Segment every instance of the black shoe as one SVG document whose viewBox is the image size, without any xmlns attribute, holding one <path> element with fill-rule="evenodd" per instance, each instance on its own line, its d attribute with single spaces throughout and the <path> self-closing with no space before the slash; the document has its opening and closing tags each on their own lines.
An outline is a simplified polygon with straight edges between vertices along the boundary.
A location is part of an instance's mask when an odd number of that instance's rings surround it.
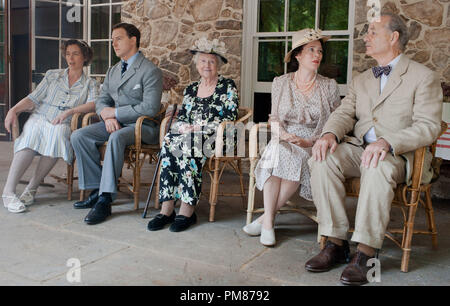
<svg viewBox="0 0 450 306">
<path fill-rule="evenodd" d="M 112 200 L 110 196 L 104 196 L 103 194 L 99 196 L 99 197 L 93 208 L 91 209 L 89 213 L 84 220 L 87 224 L 92 225 L 100 223 L 106 220 L 107 217 L 111 215 L 111 206 Z"/>
<path fill-rule="evenodd" d="M 174 223 L 172 223 L 169 229 L 173 232 L 179 232 L 183 231 L 187 229 L 192 225 L 196 223 L 197 219 L 197 217 L 195 213 L 193 213 L 191 217 L 187 217 L 183 215 L 177 215 L 175 218 Z"/>
<path fill-rule="evenodd" d="M 163 229 L 166 224 L 172 223 L 175 220 L 176 214 L 174 210 L 170 216 L 167 216 L 163 214 L 158 214 L 149 222 L 147 227 L 149 231 L 155 231 Z"/>
<path fill-rule="evenodd" d="M 99 193 L 99 189 L 95 189 L 94 188 L 87 199 L 83 201 L 79 201 L 74 203 L 73 206 L 76 209 L 83 209 L 92 208 L 97 201 L 99 196 L 98 191 Z"/>
</svg>

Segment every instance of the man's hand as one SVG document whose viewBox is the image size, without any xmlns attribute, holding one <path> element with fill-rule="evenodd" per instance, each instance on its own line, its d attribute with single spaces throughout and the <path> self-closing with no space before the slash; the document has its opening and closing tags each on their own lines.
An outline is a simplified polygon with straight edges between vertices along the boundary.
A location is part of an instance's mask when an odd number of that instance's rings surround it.
<svg viewBox="0 0 450 306">
<path fill-rule="evenodd" d="M 108 133 L 110 133 L 110 134 L 120 129 L 121 129 L 121 127 L 119 123 L 116 119 L 108 119 L 104 121 L 105 123 L 105 127 Z"/>
<path fill-rule="evenodd" d="M 379 160 L 382 161 L 386 156 L 390 149 L 390 145 L 385 139 L 381 138 L 367 146 L 364 151 L 361 158 L 361 163 L 365 168 L 369 168 L 369 166 L 373 168 L 376 168 Z"/>
<path fill-rule="evenodd" d="M 18 122 L 18 120 L 17 113 L 12 109 L 10 109 L 7 114 L 5 118 L 4 127 L 5 125 L 5 127 L 9 134 L 10 133 L 12 132 L 13 127 L 17 126 Z"/>
<path fill-rule="evenodd" d="M 334 134 L 330 133 L 326 133 L 326 134 L 321 137 L 321 138 L 317 140 L 312 149 L 312 157 L 313 157 L 315 161 L 320 161 L 325 160 L 328 149 L 330 148 L 330 154 L 334 153 L 336 149 L 338 144 L 336 140 L 336 136 Z"/>
<path fill-rule="evenodd" d="M 113 107 L 105 107 L 100 113 L 101 118 L 106 122 L 107 119 L 115 119 L 115 108 Z"/>
</svg>

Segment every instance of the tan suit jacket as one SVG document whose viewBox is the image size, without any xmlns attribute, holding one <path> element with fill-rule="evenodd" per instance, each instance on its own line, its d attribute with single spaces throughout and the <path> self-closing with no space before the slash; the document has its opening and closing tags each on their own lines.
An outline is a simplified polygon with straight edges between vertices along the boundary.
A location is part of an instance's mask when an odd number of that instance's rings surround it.
<svg viewBox="0 0 450 306">
<path fill-rule="evenodd" d="M 363 136 L 374 126 L 377 138 L 383 138 L 391 145 L 394 156 L 401 155 L 406 159 L 407 165 L 405 182 L 410 183 L 411 175 L 411 167 L 414 157 L 414 150 L 433 143 L 439 135 L 442 112 L 442 92 L 439 79 L 435 73 L 423 65 L 409 59 L 406 55 L 402 55 L 397 64 L 391 73 L 382 93 L 380 95 L 380 79 L 376 79 L 370 69 L 354 78 L 349 88 L 348 94 L 342 101 L 341 105 L 331 115 L 324 127 L 322 134 L 333 133 L 339 141 L 349 142 L 359 146 L 364 144 Z M 423 181 L 427 182 L 431 180 L 432 174 L 431 163 L 432 155 L 428 152 L 425 160 L 426 164 L 423 176 Z"/>
</svg>

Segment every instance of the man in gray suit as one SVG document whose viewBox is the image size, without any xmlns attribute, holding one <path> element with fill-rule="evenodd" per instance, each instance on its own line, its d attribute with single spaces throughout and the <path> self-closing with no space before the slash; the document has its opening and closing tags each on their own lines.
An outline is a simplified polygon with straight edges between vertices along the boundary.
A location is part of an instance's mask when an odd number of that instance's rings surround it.
<svg viewBox="0 0 450 306">
<path fill-rule="evenodd" d="M 144 115 L 152 117 L 159 113 L 162 90 L 162 72 L 139 51 L 140 37 L 140 32 L 133 24 L 121 23 L 114 26 L 112 32 L 112 43 L 115 53 L 122 60 L 108 70 L 102 88 L 101 93 L 95 102 L 96 106 L 96 112 L 102 121 L 73 132 L 71 141 L 77 159 L 79 180 L 79 188 L 83 190 L 88 189 L 93 190 L 87 200 L 76 202 L 73 206 L 78 209 L 87 208 L 92 208 L 84 220 L 88 224 L 96 224 L 104 221 L 111 213 L 111 204 L 117 192 L 117 184 L 124 162 L 124 153 L 126 146 L 134 143 L 134 135 L 135 123 L 138 117 Z M 157 143 L 159 135 L 159 126 L 152 122 L 144 122 L 142 129 L 142 141 L 151 144 Z M 106 141 L 108 142 L 102 168 L 98 147 Z"/>
</svg>

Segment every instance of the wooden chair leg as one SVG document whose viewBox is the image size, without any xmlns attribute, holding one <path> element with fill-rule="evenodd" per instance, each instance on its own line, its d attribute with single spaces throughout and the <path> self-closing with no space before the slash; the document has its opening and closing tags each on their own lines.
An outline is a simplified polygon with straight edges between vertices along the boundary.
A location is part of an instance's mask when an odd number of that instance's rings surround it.
<svg viewBox="0 0 450 306">
<path fill-rule="evenodd" d="M 240 183 L 241 195 L 242 205 L 243 209 L 245 209 L 245 205 L 247 201 L 245 191 L 243 174 L 242 167 L 242 162 L 241 160 L 237 160 L 237 167 L 239 171 L 238 176 L 239 174 Z"/>
<path fill-rule="evenodd" d="M 248 196 L 247 213 L 247 217 L 246 224 L 250 224 L 252 221 L 252 216 L 254 208 L 255 188 L 255 177 L 254 172 L 256 161 L 257 160 L 251 159 L 250 162 L 250 174 Z"/>
<path fill-rule="evenodd" d="M 417 204 L 415 205 L 411 205 L 408 210 L 408 217 L 407 221 L 405 225 L 405 231 L 404 238 L 402 242 L 402 248 L 403 252 L 401 264 L 401 271 L 404 272 L 408 272 L 409 261 L 411 250 L 411 245 L 414 228 L 415 215 L 416 213 L 417 208 Z"/>
<path fill-rule="evenodd" d="M 139 208 L 139 202 L 140 182 L 140 162 L 141 161 L 137 160 L 133 169 L 133 181 L 134 179 L 133 185 L 134 205 L 134 210 L 138 210 Z"/>
<path fill-rule="evenodd" d="M 66 177 L 68 188 L 68 200 L 70 201 L 72 200 L 73 184 L 74 168 L 74 164 L 70 165 L 71 164 L 67 164 L 67 179 Z"/>
<path fill-rule="evenodd" d="M 425 191 L 425 209 L 427 216 L 427 220 L 429 232 L 431 233 L 432 239 L 432 245 L 433 249 L 437 249 L 438 245 L 437 240 L 437 230 L 435 222 L 434 211 L 432 206 L 431 193 L 431 188 L 427 188 Z"/>
<path fill-rule="evenodd" d="M 215 207 L 217 202 L 217 198 L 219 181 L 219 169 L 220 163 L 218 159 L 215 159 L 214 161 L 213 178 L 211 182 L 210 195 L 210 209 L 209 220 L 210 222 L 214 222 L 215 216 Z"/>
</svg>

